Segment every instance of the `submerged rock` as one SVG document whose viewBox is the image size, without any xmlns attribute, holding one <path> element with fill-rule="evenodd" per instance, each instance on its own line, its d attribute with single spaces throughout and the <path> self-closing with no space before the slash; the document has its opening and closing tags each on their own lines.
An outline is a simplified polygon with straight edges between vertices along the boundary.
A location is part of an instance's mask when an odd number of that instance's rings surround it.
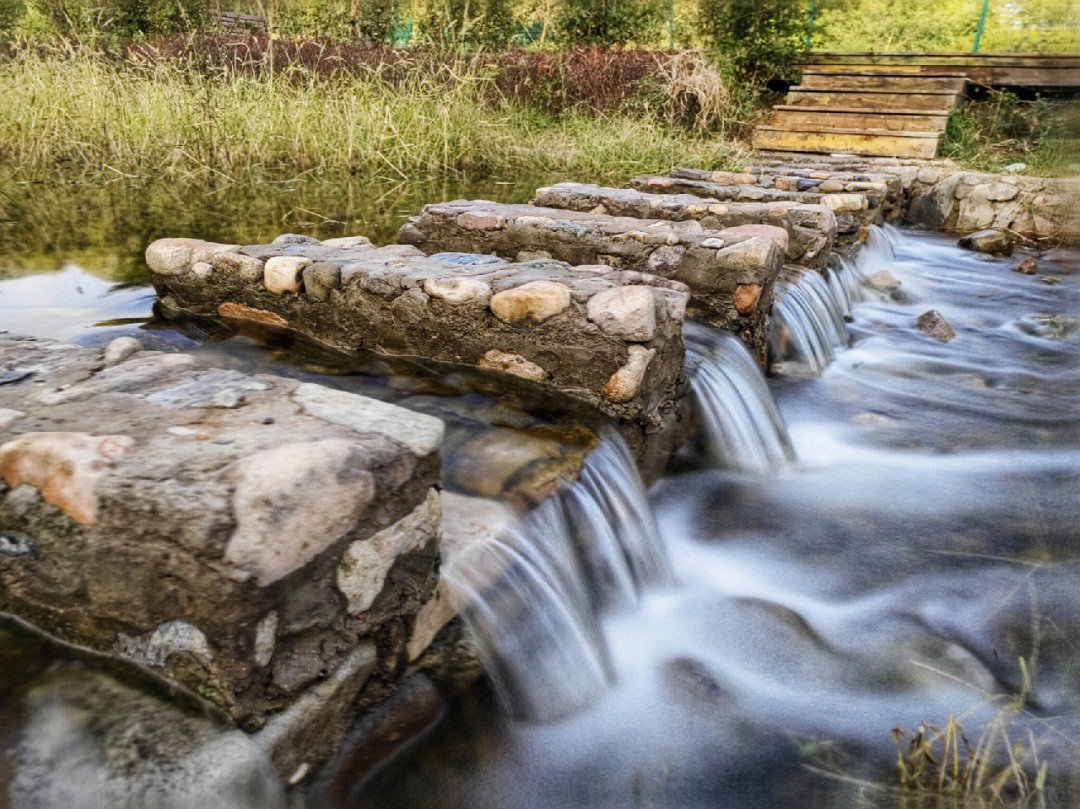
<svg viewBox="0 0 1080 809">
<path fill-rule="evenodd" d="M 1013 241 L 1009 235 L 1003 231 L 996 229 L 985 229 L 970 234 L 961 238 L 958 243 L 960 247 L 982 253 L 1007 255 L 1013 251 Z"/>
<path fill-rule="evenodd" d="M 1038 268 L 1037 260 L 1033 257 L 1027 257 L 1022 260 L 1013 266 L 1013 270 L 1018 273 L 1028 275 L 1034 275 Z"/>
<path fill-rule="evenodd" d="M 901 282 L 888 270 L 882 269 L 866 275 L 866 282 L 871 288 L 879 292 L 886 293 L 891 293 L 897 291 L 901 286 Z"/>
<path fill-rule="evenodd" d="M 232 809 L 286 809 L 284 790 L 267 754 L 247 735 L 202 715 L 193 713 L 79 665 L 63 664 L 33 682 L 16 701 L 14 726 L 6 726 L 15 740 L 7 750 L 0 750 L 0 761 L 7 761 L 5 806 L 17 809 L 60 807 L 67 809 L 195 809 L 220 805 Z"/>
<path fill-rule="evenodd" d="M 947 342 L 953 339 L 956 335 L 952 326 L 937 310 L 928 310 L 919 317 L 916 322 L 916 327 L 929 337 L 940 342 Z"/>
</svg>

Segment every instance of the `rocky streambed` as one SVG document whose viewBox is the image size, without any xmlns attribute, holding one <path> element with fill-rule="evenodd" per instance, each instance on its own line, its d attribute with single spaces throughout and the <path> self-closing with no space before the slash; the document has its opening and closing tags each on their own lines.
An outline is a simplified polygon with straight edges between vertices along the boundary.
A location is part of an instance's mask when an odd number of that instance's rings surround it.
<svg viewBox="0 0 1080 809">
<path fill-rule="evenodd" d="M 850 779 L 887 782 L 890 728 L 960 717 L 972 734 L 1003 716 L 1037 743 L 1053 789 L 1070 797 L 1076 721 L 1073 582 L 1077 362 L 1077 253 L 1037 242 L 1077 238 L 1068 183 L 957 172 L 944 164 L 820 157 L 794 165 L 763 154 L 741 174 L 682 170 L 615 188 L 568 183 L 538 189 L 532 206 L 466 200 L 430 205 L 403 225 L 397 246 L 290 234 L 255 245 L 166 237 L 146 250 L 155 297 L 144 288 L 100 289 L 76 271 L 2 283 L 6 332 L 0 342 L 0 610 L 4 611 L 0 788 L 14 806 L 189 806 L 218 794 L 230 806 L 721 805 L 778 806 L 810 794 L 820 806 L 847 802 Z M 907 222 L 968 233 L 970 249 L 886 224 Z M 51 319 L 33 315 L 44 288 L 64 297 Z"/>
</svg>

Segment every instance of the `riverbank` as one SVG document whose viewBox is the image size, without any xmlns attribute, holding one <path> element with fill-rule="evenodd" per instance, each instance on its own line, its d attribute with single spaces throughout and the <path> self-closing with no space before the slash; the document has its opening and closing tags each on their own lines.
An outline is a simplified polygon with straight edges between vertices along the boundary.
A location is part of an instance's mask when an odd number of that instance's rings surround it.
<svg viewBox="0 0 1080 809">
<path fill-rule="evenodd" d="M 168 178 L 186 183 L 320 175 L 337 179 L 359 174 L 387 179 L 452 175 L 511 177 L 524 170 L 533 175 L 556 172 L 611 178 L 685 163 L 722 169 L 732 161 L 733 147 L 725 127 L 687 126 L 674 121 L 659 99 L 666 91 L 642 80 L 641 89 L 600 109 L 573 103 L 552 111 L 531 97 L 517 99 L 483 60 L 444 57 L 435 53 L 412 54 L 410 64 L 331 71 L 298 57 L 289 67 L 261 70 L 258 62 L 216 64 L 202 51 L 172 55 L 133 48 L 117 56 L 81 46 L 18 48 L 0 62 L 0 91 L 7 111 L 0 123 L 0 161 L 13 180 L 92 180 L 143 177 Z M 269 67 L 275 58 L 272 47 L 258 57 Z"/>
</svg>

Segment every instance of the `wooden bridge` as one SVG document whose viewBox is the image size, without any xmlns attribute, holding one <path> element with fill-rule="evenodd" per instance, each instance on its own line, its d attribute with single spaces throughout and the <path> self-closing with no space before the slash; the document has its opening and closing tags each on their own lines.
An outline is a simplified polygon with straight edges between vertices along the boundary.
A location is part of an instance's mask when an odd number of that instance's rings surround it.
<svg viewBox="0 0 1080 809">
<path fill-rule="evenodd" d="M 904 157 L 933 158 L 937 154 L 950 111 L 964 95 L 969 82 L 982 85 L 1047 89 L 1080 88 L 1080 55 L 1005 54 L 907 54 L 815 53 L 801 66 L 802 82 L 790 89 L 784 103 L 776 105 L 769 121 L 755 130 L 753 144 L 756 149 L 801 152 L 835 152 Z"/>
</svg>

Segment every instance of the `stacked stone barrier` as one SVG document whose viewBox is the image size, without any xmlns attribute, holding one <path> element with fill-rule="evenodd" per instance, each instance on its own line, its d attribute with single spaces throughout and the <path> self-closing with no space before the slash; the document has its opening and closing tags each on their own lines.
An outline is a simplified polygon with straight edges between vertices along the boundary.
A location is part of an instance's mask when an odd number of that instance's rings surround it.
<svg viewBox="0 0 1080 809">
<path fill-rule="evenodd" d="M 531 203 L 536 206 L 608 214 L 615 216 L 678 221 L 696 220 L 709 230 L 739 228 L 747 235 L 762 235 L 776 239 L 775 227 L 784 230 L 787 235 L 780 240 L 787 261 L 817 267 L 824 266 L 836 243 L 837 227 L 836 217 L 826 205 L 789 202 L 718 202 L 687 194 L 652 194 L 632 189 L 620 189 L 580 183 L 562 183 L 538 189 Z"/>
<path fill-rule="evenodd" d="M 649 220 L 532 206 L 461 200 L 426 206 L 420 214 L 410 218 L 397 234 L 400 242 L 416 246 L 428 254 L 447 249 L 493 254 L 507 258 L 548 257 L 578 265 L 603 265 L 625 271 L 642 272 L 690 287 L 689 315 L 737 333 L 764 360 L 768 312 L 773 284 L 783 261 L 783 252 L 776 239 L 746 234 L 735 229 L 711 231 L 696 221 Z"/>
<path fill-rule="evenodd" d="M 337 747 L 358 710 L 391 692 L 408 662 L 407 643 L 415 616 L 434 590 L 441 518 L 440 463 L 442 421 L 383 402 L 294 380 L 205 367 L 187 355 L 142 351 L 127 337 L 105 351 L 0 334 L 4 381 L 0 393 L 0 610 L 62 642 L 187 688 L 247 729 L 270 721 L 269 755 L 286 778 L 299 761 L 318 762 Z"/>
<path fill-rule="evenodd" d="M 904 222 L 915 226 L 962 235 L 986 229 L 997 229 L 1024 240 L 1080 244 L 1080 180 L 1073 178 L 1035 177 L 1017 173 L 991 173 L 966 170 L 947 160 L 924 161 L 909 159 L 860 157 L 845 155 L 765 155 L 758 155 L 754 165 L 756 169 L 808 173 L 864 172 L 893 177 L 899 190 L 898 207 Z"/>
<path fill-rule="evenodd" d="M 629 180 L 628 188 L 655 194 L 691 194 L 713 202 L 785 202 L 827 206 L 837 218 L 837 235 L 841 241 L 850 242 L 858 236 L 861 228 L 884 221 L 884 193 L 869 194 L 855 191 L 827 192 L 769 187 L 756 184 L 756 175 L 746 175 L 746 182 L 732 182 L 730 172 L 703 172 L 721 181 L 674 176 L 640 175 Z M 755 182 L 750 182 L 749 177 L 755 177 Z"/>
<path fill-rule="evenodd" d="M 650 442 L 670 424 L 682 380 L 683 348 L 681 328 L 690 294 L 684 283 L 657 275 L 603 265 L 573 266 L 553 259 L 511 262 L 489 255 L 441 252 L 430 257 L 409 244 L 374 248 L 365 241 L 345 245 L 286 235 L 267 245 L 242 246 L 172 239 L 158 240 L 146 250 L 153 282 L 164 302 L 193 312 L 286 327 L 341 350 L 369 349 L 396 356 L 419 357 L 476 368 L 541 391 L 568 396 L 594 408 L 617 423 L 642 462 L 662 452 Z M 478 213 L 472 221 L 482 227 L 485 218 Z"/>
</svg>

